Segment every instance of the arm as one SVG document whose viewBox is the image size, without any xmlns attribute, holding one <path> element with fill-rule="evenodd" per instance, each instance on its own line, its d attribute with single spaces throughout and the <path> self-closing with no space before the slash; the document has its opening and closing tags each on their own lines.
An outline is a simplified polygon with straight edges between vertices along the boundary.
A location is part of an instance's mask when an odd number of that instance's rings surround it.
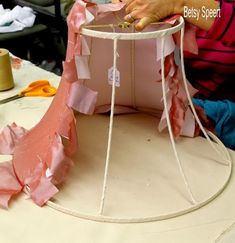
<svg viewBox="0 0 235 243">
<path fill-rule="evenodd" d="M 207 18 L 204 16 L 205 11 L 212 10 L 219 12 L 219 2 L 212 0 L 206 0 L 208 1 L 202 0 L 125 0 L 127 5 L 126 9 L 127 15 L 125 16 L 125 20 L 132 22 L 137 19 L 139 20 L 136 25 L 136 29 L 140 31 L 146 27 L 150 23 L 159 21 L 171 15 L 179 14 L 185 17 L 186 21 L 200 28 L 205 30 L 209 30 L 213 24 L 216 16 L 212 16 Z M 193 9 L 193 15 L 188 12 Z"/>
</svg>

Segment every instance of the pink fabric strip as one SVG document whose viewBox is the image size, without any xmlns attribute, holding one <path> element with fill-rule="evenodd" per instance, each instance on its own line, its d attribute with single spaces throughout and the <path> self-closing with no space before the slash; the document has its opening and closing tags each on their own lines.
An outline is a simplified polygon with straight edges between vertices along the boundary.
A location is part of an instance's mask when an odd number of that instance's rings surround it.
<svg viewBox="0 0 235 243">
<path fill-rule="evenodd" d="M 68 42 L 67 49 L 66 60 L 70 60 L 74 58 L 74 55 L 79 54 L 80 54 L 81 49 L 80 46 L 81 45 L 80 40 L 80 36 L 79 34 L 81 25 L 85 23 L 86 19 L 86 15 L 85 11 L 86 7 L 86 3 L 80 0 L 77 0 L 75 4 L 73 6 L 67 18 L 68 28 L 69 29 L 68 34 Z"/>
<path fill-rule="evenodd" d="M 22 187 L 18 181 L 14 172 L 11 161 L 7 162 L 5 162 L 0 164 L 0 173 L 1 177 L 0 184 L 0 206 L 4 208 L 7 208 L 9 199 L 15 194 L 19 193 L 22 189 Z"/>
<path fill-rule="evenodd" d="M 112 4 L 113 3 L 107 4 L 99 4 L 96 6 L 97 10 L 96 12 L 97 16 L 97 17 L 101 15 L 103 16 L 104 14 L 117 11 L 121 10 L 125 5 L 125 3 L 119 2 L 120 3 Z"/>
<path fill-rule="evenodd" d="M 0 154 L 9 154 L 9 155 L 13 154 L 15 145 L 18 143 L 19 139 L 27 133 L 27 131 L 25 128 L 18 126 L 14 123 L 10 124 L 12 125 L 7 125 L 2 131 L 0 134 Z"/>
<path fill-rule="evenodd" d="M 40 181 L 36 189 L 31 192 L 30 195 L 30 196 L 37 205 L 41 206 L 44 204 L 58 192 L 58 190 L 53 184 L 51 181 L 51 179 L 48 179 L 44 177 L 41 177 Z"/>
<path fill-rule="evenodd" d="M 75 62 L 75 58 L 70 59 L 72 60 L 66 61 L 63 63 L 63 67 L 64 71 L 63 72 L 63 76 L 67 81 L 72 83 L 73 82 L 77 81 L 78 79 L 77 75 Z"/>
<path fill-rule="evenodd" d="M 94 111 L 98 93 L 90 89 L 83 85 L 78 82 L 76 82 L 72 84 L 70 92 L 70 95 L 68 99 L 68 106 L 82 113 L 87 114 L 93 114 Z"/>
<path fill-rule="evenodd" d="M 68 172 L 72 165 L 73 165 L 73 161 L 67 156 L 66 157 L 65 149 L 62 143 L 61 137 L 58 135 L 57 135 L 52 148 L 51 161 L 51 162 L 48 166 L 48 167 L 50 170 L 51 177 L 54 184 L 59 184 L 65 180 Z"/>
</svg>

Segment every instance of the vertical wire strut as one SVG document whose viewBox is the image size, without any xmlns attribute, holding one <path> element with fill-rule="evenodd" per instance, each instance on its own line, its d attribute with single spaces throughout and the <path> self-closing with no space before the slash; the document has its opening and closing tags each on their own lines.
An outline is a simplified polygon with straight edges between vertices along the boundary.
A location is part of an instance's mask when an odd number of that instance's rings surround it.
<svg viewBox="0 0 235 243">
<path fill-rule="evenodd" d="M 163 98 L 165 113 L 166 111 L 166 117 L 167 125 L 171 142 L 177 164 L 187 190 L 190 197 L 191 201 L 192 204 L 196 204 L 196 201 L 191 190 L 184 172 L 178 155 L 176 148 L 171 125 L 167 107 L 167 103 L 165 86 L 165 82 L 164 65 L 165 56 L 164 55 L 165 51 L 165 47 L 164 43 L 165 39 L 163 36 L 161 39 L 161 67 L 162 85 Z"/>
<path fill-rule="evenodd" d="M 113 71 L 112 90 L 111 102 L 110 117 L 109 126 L 108 139 L 106 155 L 105 167 L 104 176 L 103 182 L 102 193 L 100 204 L 99 214 L 102 215 L 103 213 L 105 200 L 107 185 L 108 170 L 109 168 L 110 159 L 111 143 L 112 139 L 113 119 L 114 114 L 115 96 L 116 70 L 117 70 L 116 65 L 117 67 L 117 39 L 116 37 L 113 41 Z"/>
<path fill-rule="evenodd" d="M 135 78 L 135 40 L 131 40 L 131 90 L 132 102 L 132 106 L 133 106 L 135 110 L 136 108 L 136 95 Z M 134 26 L 132 26 L 132 30 L 135 31 Z"/>
<path fill-rule="evenodd" d="M 191 98 L 188 88 L 187 83 L 185 72 L 184 62 L 183 49 L 184 30 L 184 28 L 183 27 L 181 30 L 180 44 L 181 66 L 183 81 L 187 97 L 190 106 L 194 116 L 203 134 L 211 146 L 216 152 L 219 156 L 220 156 L 226 161 L 225 165 L 229 165 L 230 164 L 229 159 L 225 158 L 227 157 L 226 154 L 218 150 L 212 142 L 210 138 L 204 128 L 196 112 L 193 104 Z"/>
</svg>

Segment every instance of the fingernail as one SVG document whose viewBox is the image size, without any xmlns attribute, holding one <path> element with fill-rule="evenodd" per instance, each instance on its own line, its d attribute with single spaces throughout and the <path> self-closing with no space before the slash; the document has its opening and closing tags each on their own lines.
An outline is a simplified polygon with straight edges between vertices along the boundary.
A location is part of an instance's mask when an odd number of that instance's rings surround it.
<svg viewBox="0 0 235 243">
<path fill-rule="evenodd" d="M 138 32 L 142 31 L 143 27 L 141 26 L 143 25 L 137 24 L 135 26 L 136 31 L 140 31 Z"/>
</svg>

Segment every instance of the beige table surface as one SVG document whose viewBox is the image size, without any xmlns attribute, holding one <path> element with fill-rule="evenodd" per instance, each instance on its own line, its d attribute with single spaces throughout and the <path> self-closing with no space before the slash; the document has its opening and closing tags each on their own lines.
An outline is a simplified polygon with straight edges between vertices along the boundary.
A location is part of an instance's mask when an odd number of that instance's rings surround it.
<svg viewBox="0 0 235 243">
<path fill-rule="evenodd" d="M 47 206 L 41 208 L 36 205 L 23 194 L 10 203 L 9 210 L 0 210 L 0 243 L 68 243 L 73 242 L 96 243 L 107 243 L 111 242 L 124 243 L 147 243 L 204 243 L 217 242 L 221 234 L 235 222 L 235 180 L 233 172 L 230 182 L 223 192 L 217 198 L 207 205 L 197 210 L 179 217 L 155 222 L 130 224 L 101 223 L 82 219 L 63 214 Z M 52 98 L 23 98 L 0 106 L 0 128 L 14 121 L 19 125 L 30 128 L 38 122 L 43 115 L 50 104 Z M 31 82 L 40 79 L 47 79 L 57 87 L 60 77 L 31 65 L 25 64 L 20 70 L 14 70 L 15 88 L 9 91 L 0 93 L 0 99 L 5 98 L 21 89 Z M 235 242 L 231 230 L 227 242 Z M 10 156 L 0 156 L 0 161 L 6 160 Z M 233 161 L 235 160 L 235 152 L 230 151 Z"/>
</svg>

